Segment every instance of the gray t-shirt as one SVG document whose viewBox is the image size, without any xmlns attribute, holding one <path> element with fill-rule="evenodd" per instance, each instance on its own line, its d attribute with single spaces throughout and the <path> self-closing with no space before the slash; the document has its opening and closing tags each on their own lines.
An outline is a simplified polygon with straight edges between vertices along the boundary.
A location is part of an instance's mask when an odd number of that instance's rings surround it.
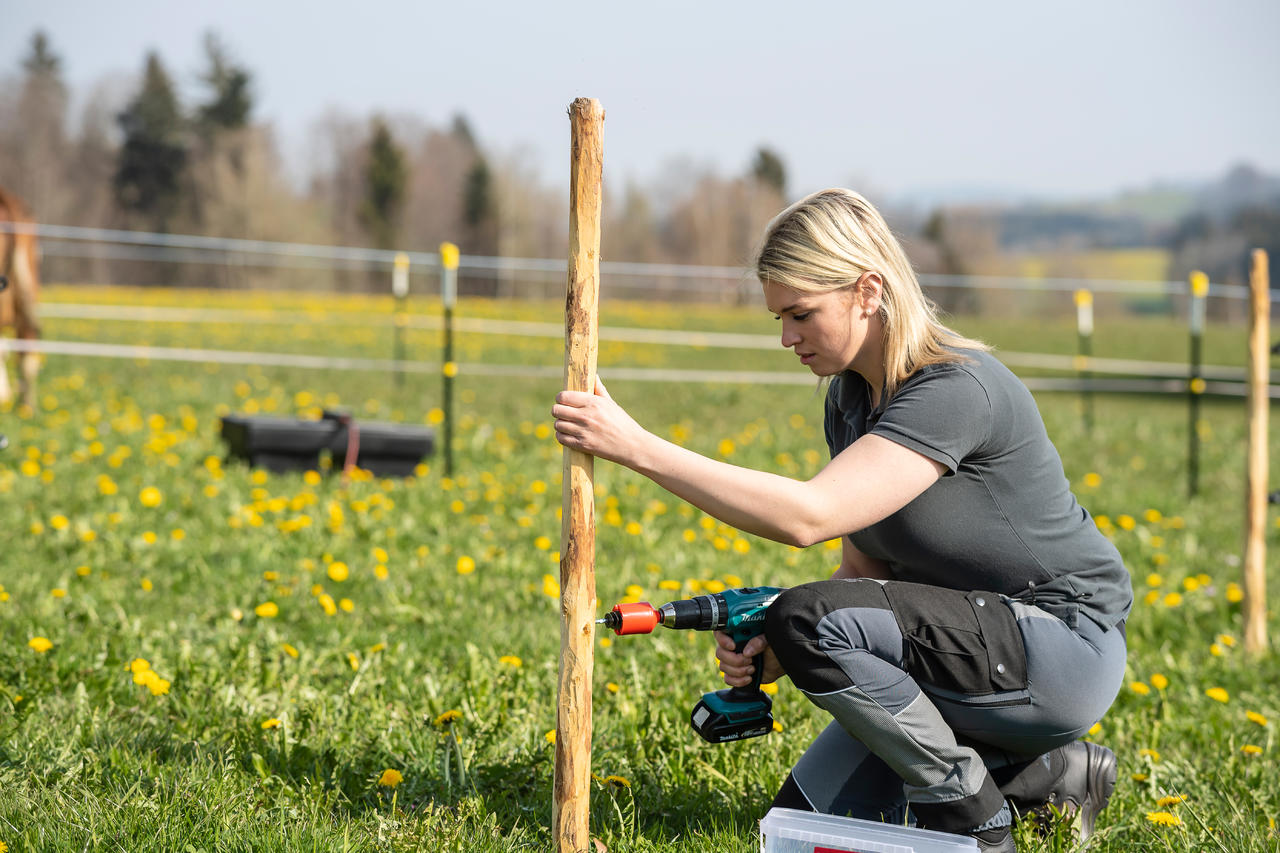
<svg viewBox="0 0 1280 853">
<path fill-rule="evenodd" d="M 913 373 L 889 400 L 872 409 L 867 382 L 851 370 L 833 378 L 827 394 L 825 416 L 826 439 L 833 457 L 868 432 L 916 451 L 946 467 L 945 475 L 902 509 L 870 527 L 848 534 L 854 545 L 865 554 L 886 561 L 895 579 L 958 589 L 991 591 L 1033 603 L 1073 624 L 1077 611 L 1107 629 L 1126 617 L 1133 600 L 1131 579 L 1114 545 L 1100 533 L 1088 512 L 1076 501 L 1030 392 L 1001 362 L 986 352 L 963 350 L 964 361 L 926 366 Z"/>
</svg>

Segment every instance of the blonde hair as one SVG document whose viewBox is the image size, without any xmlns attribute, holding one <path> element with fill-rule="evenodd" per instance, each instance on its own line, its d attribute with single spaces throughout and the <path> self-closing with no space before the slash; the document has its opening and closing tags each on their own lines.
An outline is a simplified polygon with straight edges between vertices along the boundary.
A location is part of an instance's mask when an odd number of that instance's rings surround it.
<svg viewBox="0 0 1280 853">
<path fill-rule="evenodd" d="M 922 291 L 907 256 L 880 213 L 862 196 L 850 190 L 837 188 L 814 193 L 787 207 L 769 223 L 755 261 L 756 274 L 762 284 L 771 282 L 802 293 L 828 292 L 854 287 L 866 272 L 877 272 L 883 282 L 880 313 L 884 330 L 884 361 L 887 396 L 892 396 L 906 378 L 925 365 L 967 360 L 957 349 L 988 351 L 987 344 L 963 336 L 940 323 L 936 306 Z"/>
</svg>

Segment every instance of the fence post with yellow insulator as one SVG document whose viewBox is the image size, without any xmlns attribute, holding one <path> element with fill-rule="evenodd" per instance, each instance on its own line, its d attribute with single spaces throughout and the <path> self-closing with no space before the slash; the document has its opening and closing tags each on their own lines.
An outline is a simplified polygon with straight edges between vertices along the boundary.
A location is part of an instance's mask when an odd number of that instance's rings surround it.
<svg viewBox="0 0 1280 853">
<path fill-rule="evenodd" d="M 454 420 L 453 397 L 453 381 L 458 371 L 453 352 L 453 316 L 457 298 L 457 272 L 460 260 L 460 249 L 454 244 L 447 242 L 440 244 L 439 253 L 441 269 L 441 294 L 443 309 L 443 325 L 444 329 L 442 366 L 443 386 L 443 441 L 445 476 L 453 477 L 453 428 Z"/>
<path fill-rule="evenodd" d="M 406 358 L 404 335 L 404 329 L 408 322 L 407 307 L 407 299 L 409 291 L 409 256 L 401 251 L 394 258 L 392 281 L 392 293 L 394 298 L 393 321 L 394 328 L 393 340 L 394 381 L 397 388 L 402 387 L 404 380 L 403 364 Z"/>
<path fill-rule="evenodd" d="M 1195 271 L 1190 275 L 1188 308 L 1189 316 L 1190 340 L 1188 393 L 1189 418 L 1188 431 L 1188 492 L 1191 497 L 1198 493 L 1201 421 L 1201 399 L 1206 387 L 1202 374 L 1202 346 L 1206 315 L 1206 305 L 1209 288 L 1209 277 L 1201 271 Z"/>
<path fill-rule="evenodd" d="M 1074 299 L 1077 310 L 1078 342 L 1078 352 L 1075 362 L 1078 375 L 1082 382 L 1081 403 L 1083 420 L 1086 432 L 1091 432 L 1093 425 L 1093 393 L 1088 384 L 1091 378 L 1090 363 L 1092 352 L 1092 339 L 1094 320 L 1092 292 L 1086 289 L 1075 290 Z"/>
</svg>

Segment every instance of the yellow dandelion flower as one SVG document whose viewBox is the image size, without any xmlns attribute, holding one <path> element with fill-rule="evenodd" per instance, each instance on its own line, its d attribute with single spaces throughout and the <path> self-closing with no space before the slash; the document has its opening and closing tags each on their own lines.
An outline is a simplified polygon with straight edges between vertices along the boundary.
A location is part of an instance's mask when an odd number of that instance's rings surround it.
<svg viewBox="0 0 1280 853">
<path fill-rule="evenodd" d="M 435 718 L 433 722 L 436 727 L 446 727 L 451 725 L 463 717 L 461 711 L 456 709 L 452 709 L 444 712 Z"/>
<path fill-rule="evenodd" d="M 1139 750 L 1139 756 L 1142 757 L 1149 758 L 1154 763 L 1158 763 L 1162 760 L 1159 752 L 1153 749 L 1147 748 L 1143 748 Z"/>
<path fill-rule="evenodd" d="M 349 567 L 344 562 L 336 561 L 329 564 L 327 568 L 328 577 L 335 582 L 344 582 L 349 576 Z"/>
<path fill-rule="evenodd" d="M 510 666 L 514 668 L 518 668 L 522 667 L 522 660 L 520 657 L 513 655 L 504 655 L 499 658 L 499 663 L 505 665 Z"/>
<path fill-rule="evenodd" d="M 1163 517 L 1161 511 L 1154 509 L 1147 509 L 1143 514 L 1144 519 L 1150 523 L 1159 523 Z"/>
<path fill-rule="evenodd" d="M 1163 602 L 1166 606 L 1171 608 L 1181 605 L 1183 599 L 1181 594 L 1175 592 L 1171 592 L 1164 596 Z"/>
<path fill-rule="evenodd" d="M 1231 582 L 1227 584 L 1225 593 L 1227 600 L 1231 603 L 1238 603 L 1242 601 L 1244 597 L 1243 589 L 1237 583 Z"/>
<path fill-rule="evenodd" d="M 1216 638 L 1217 642 L 1227 647 L 1233 647 L 1236 645 L 1236 641 L 1234 637 L 1228 634 L 1219 634 Z"/>
<path fill-rule="evenodd" d="M 338 601 L 338 607 L 345 612 L 352 613 L 355 607 L 353 600 L 344 597 Z"/>
<path fill-rule="evenodd" d="M 323 593 L 316 597 L 318 602 L 327 615 L 332 616 L 336 614 L 337 610 L 337 606 L 335 600 L 327 593 Z"/>
<path fill-rule="evenodd" d="M 456 565 L 456 571 L 462 575 L 468 575 L 474 572 L 476 568 L 475 560 L 471 557 L 465 555 L 458 558 Z"/>
<path fill-rule="evenodd" d="M 556 741 L 556 732 L 553 728 L 545 733 L 544 738 L 549 745 L 554 745 Z"/>
<path fill-rule="evenodd" d="M 59 588 L 55 588 L 51 590 L 51 596 L 55 598 L 62 598 L 66 597 L 67 593 L 66 589 Z"/>
<path fill-rule="evenodd" d="M 1153 572 L 1147 575 L 1146 580 L 1146 584 L 1150 587 L 1160 587 L 1163 583 L 1163 578 L 1161 574 Z"/>
<path fill-rule="evenodd" d="M 299 656 L 299 650 L 294 646 L 288 643 L 283 643 L 282 646 L 283 651 L 292 658 L 297 659 Z"/>
<path fill-rule="evenodd" d="M 1150 692 L 1150 688 L 1146 683 L 1139 681 L 1135 681 L 1130 684 L 1130 689 L 1135 693 L 1142 696 L 1147 696 Z"/>
<path fill-rule="evenodd" d="M 88 577 L 91 573 L 90 567 L 86 565 L 83 565 L 76 568 L 76 574 L 81 577 Z"/>
<path fill-rule="evenodd" d="M 730 439 L 726 438 L 720 441 L 717 448 L 720 455 L 724 457 L 730 456 L 735 452 L 736 446 L 734 442 Z"/>
<path fill-rule="evenodd" d="M 1223 648 L 1216 643 L 1212 643 L 1210 647 L 1210 655 L 1217 657 L 1223 656 L 1224 652 Z"/>
<path fill-rule="evenodd" d="M 1148 781 L 1149 775 L 1145 773 L 1131 773 L 1131 779 L 1136 782 L 1143 782 Z"/>
<path fill-rule="evenodd" d="M 1229 700 L 1229 694 L 1224 688 L 1218 687 L 1214 687 L 1206 690 L 1205 695 L 1214 700 L 1223 703 L 1227 703 Z"/>
<path fill-rule="evenodd" d="M 620 690 L 620 685 L 614 682 L 608 682 L 606 685 L 606 689 L 609 693 L 613 694 L 617 694 Z"/>
<path fill-rule="evenodd" d="M 1169 681 L 1167 677 L 1160 673 L 1153 673 L 1150 679 L 1151 684 L 1159 690 L 1163 690 L 1168 687 Z"/>
<path fill-rule="evenodd" d="M 1157 802 L 1157 807 L 1161 809 L 1166 809 L 1171 806 L 1180 804 L 1186 801 L 1186 797 L 1182 795 L 1172 795 L 1170 796 L 1161 797 Z"/>
<path fill-rule="evenodd" d="M 771 695 L 776 695 L 778 692 L 778 686 L 776 683 L 760 684 L 760 690 L 766 694 Z"/>
<path fill-rule="evenodd" d="M 155 544 L 158 538 L 154 531 L 145 531 L 142 535 L 143 542 L 149 545 Z"/>
<path fill-rule="evenodd" d="M 360 666 L 359 660 L 356 654 L 349 651 L 346 655 L 347 660 L 350 667 L 353 671 L 358 671 Z"/>
<path fill-rule="evenodd" d="M 1161 597 L 1160 593 L 1157 589 L 1152 589 L 1145 594 L 1143 600 L 1148 605 L 1153 605 L 1159 601 Z"/>
<path fill-rule="evenodd" d="M 1122 530 L 1131 531 L 1136 528 L 1136 521 L 1131 515 L 1123 514 L 1117 517 L 1116 523 Z"/>
<path fill-rule="evenodd" d="M 262 618 L 275 618 L 279 613 L 279 607 L 272 601 L 267 601 L 255 607 L 254 611 L 256 615 Z"/>
<path fill-rule="evenodd" d="M 605 777 L 604 784 L 620 788 L 631 788 L 631 782 L 624 777 L 617 775 L 612 775 Z"/>
<path fill-rule="evenodd" d="M 53 647 L 53 643 L 47 638 L 41 636 L 37 636 L 31 638 L 28 642 L 29 647 L 38 653 L 44 653 L 48 651 Z"/>
<path fill-rule="evenodd" d="M 130 661 L 126 668 L 134 674 L 138 674 L 150 670 L 151 667 L 150 662 L 143 658 L 139 657 Z"/>
<path fill-rule="evenodd" d="M 67 529 L 70 525 L 70 520 L 64 515 L 58 514 L 51 517 L 49 524 L 52 529 L 60 531 Z"/>
<path fill-rule="evenodd" d="M 1092 726 L 1091 726 L 1087 733 L 1090 736 L 1095 737 L 1102 732 L 1103 727 L 1099 721 Z"/>
<path fill-rule="evenodd" d="M 153 672 L 149 673 L 152 677 L 147 681 L 146 685 L 151 694 L 156 696 L 168 694 L 172 683 L 168 680 L 160 677 Z"/>
<path fill-rule="evenodd" d="M 153 590 L 153 582 L 148 578 L 143 578 L 140 582 L 140 586 L 142 590 L 148 592 Z"/>
<path fill-rule="evenodd" d="M 380 776 L 377 783 L 380 786 L 393 788 L 399 785 L 403 780 L 403 775 L 398 770 L 392 769 L 385 769 Z"/>
<path fill-rule="evenodd" d="M 270 718 L 261 722 L 260 727 L 264 730 L 269 730 L 278 728 L 282 725 L 282 721 L 277 718 Z"/>
<path fill-rule="evenodd" d="M 634 536 L 640 535 L 643 531 L 642 525 L 635 521 L 626 522 L 624 529 L 627 534 Z"/>
<path fill-rule="evenodd" d="M 1248 720 L 1260 726 L 1264 727 L 1268 725 L 1268 719 L 1260 713 L 1249 710 L 1245 712 Z"/>
<path fill-rule="evenodd" d="M 613 641 L 611 637 L 606 635 L 601 637 L 599 643 L 602 648 L 609 648 L 613 645 Z"/>
<path fill-rule="evenodd" d="M 551 541 L 548 536 L 538 536 L 533 543 L 538 550 L 549 550 L 551 546 Z"/>
<path fill-rule="evenodd" d="M 1166 811 L 1156 811 L 1146 813 L 1147 820 L 1157 825 L 1173 827 L 1181 826 L 1182 822 L 1180 818 Z"/>
<path fill-rule="evenodd" d="M 1261 755 L 1264 751 L 1262 747 L 1252 744 L 1246 744 L 1240 748 L 1245 755 L 1252 756 L 1256 756 Z"/>
<path fill-rule="evenodd" d="M 542 590 L 544 594 L 550 597 L 559 597 L 560 593 L 560 586 L 558 581 L 552 574 L 544 574 L 543 581 Z"/>
<path fill-rule="evenodd" d="M 153 486 L 147 486 L 140 491 L 139 496 L 139 500 L 142 505 L 149 508 L 154 508 L 159 506 L 163 500 L 163 496 L 159 489 Z"/>
</svg>

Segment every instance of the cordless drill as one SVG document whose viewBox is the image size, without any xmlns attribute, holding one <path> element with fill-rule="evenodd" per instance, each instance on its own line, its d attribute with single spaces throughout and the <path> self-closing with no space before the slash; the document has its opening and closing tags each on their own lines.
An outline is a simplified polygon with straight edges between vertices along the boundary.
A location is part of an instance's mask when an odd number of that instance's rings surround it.
<svg viewBox="0 0 1280 853">
<path fill-rule="evenodd" d="M 765 628 L 765 611 L 784 590 L 770 587 L 734 589 L 673 601 L 656 608 L 646 602 L 620 603 L 598 621 L 619 635 L 651 633 L 658 623 L 671 629 L 722 630 L 734 640 L 736 651 L 741 652 L 749 640 L 763 633 Z M 691 713 L 691 725 L 700 736 L 712 743 L 721 743 L 765 735 L 773 730 L 772 700 L 760 690 L 764 662 L 761 654 L 754 657 L 754 672 L 750 686 L 727 688 L 704 694 Z"/>
</svg>

